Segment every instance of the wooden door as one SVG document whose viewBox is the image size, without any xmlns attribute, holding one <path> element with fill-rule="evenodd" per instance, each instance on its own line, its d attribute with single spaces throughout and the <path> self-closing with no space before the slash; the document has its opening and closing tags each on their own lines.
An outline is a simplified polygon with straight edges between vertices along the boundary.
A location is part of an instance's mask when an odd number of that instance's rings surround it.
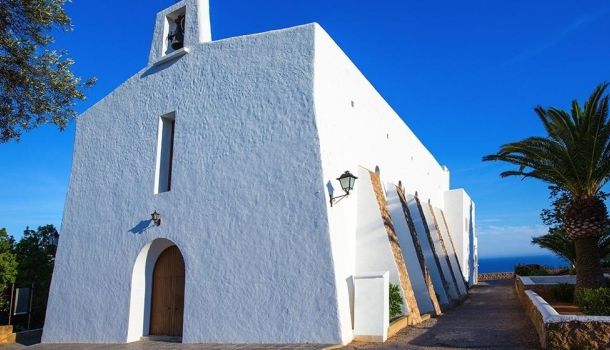
<svg viewBox="0 0 610 350">
<path fill-rule="evenodd" d="M 150 330 L 150 335 L 175 336 L 182 337 L 184 300 L 184 286 L 185 280 L 184 261 L 179 249 L 175 246 L 171 246 L 162 252 L 155 265 L 153 275 L 151 309 Z"/>
</svg>

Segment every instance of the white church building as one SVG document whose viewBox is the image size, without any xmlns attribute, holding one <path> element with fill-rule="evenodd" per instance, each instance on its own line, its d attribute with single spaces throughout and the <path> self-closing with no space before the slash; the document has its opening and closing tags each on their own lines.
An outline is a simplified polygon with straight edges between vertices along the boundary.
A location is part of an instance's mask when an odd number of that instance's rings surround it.
<svg viewBox="0 0 610 350">
<path fill-rule="evenodd" d="M 317 23 L 212 42 L 207 0 L 183 0 L 158 14 L 148 65 L 78 117 L 72 169 L 42 341 L 46 343 L 126 343 L 148 336 L 176 337 L 184 343 L 301 343 L 346 344 L 355 339 L 385 340 L 388 323 L 388 283 L 398 284 L 404 300 L 403 313 L 413 325 L 426 314 L 442 317 L 443 311 L 464 299 L 477 277 L 477 249 L 475 227 L 475 205 L 463 189 L 450 189 L 450 171 L 439 163 L 323 29 Z"/>
</svg>

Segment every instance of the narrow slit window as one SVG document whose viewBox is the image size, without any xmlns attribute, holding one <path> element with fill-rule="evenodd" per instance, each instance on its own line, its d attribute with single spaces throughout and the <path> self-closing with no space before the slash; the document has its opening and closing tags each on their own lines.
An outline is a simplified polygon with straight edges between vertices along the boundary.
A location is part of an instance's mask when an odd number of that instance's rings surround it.
<svg viewBox="0 0 610 350">
<path fill-rule="evenodd" d="M 173 153 L 175 118 L 175 113 L 170 113 L 161 117 L 159 123 L 157 148 L 155 186 L 155 193 L 158 193 L 170 191 L 171 187 Z"/>
</svg>

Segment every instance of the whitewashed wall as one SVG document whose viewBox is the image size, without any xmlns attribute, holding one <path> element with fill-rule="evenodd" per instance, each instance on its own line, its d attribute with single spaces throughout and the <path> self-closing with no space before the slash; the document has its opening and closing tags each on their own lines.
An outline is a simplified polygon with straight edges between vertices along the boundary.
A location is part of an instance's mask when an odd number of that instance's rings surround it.
<svg viewBox="0 0 610 350">
<path fill-rule="evenodd" d="M 476 284 L 478 259 L 476 245 L 475 207 L 474 203 L 463 189 L 456 189 L 445 192 L 445 213 L 450 232 L 454 241 L 456 253 L 459 260 L 464 278 L 471 285 Z"/>
<path fill-rule="evenodd" d="M 315 51 L 314 99 L 324 183 L 332 185 L 337 194 L 341 194 L 340 186 L 335 179 L 347 169 L 355 173 L 359 165 L 372 171 L 379 167 L 382 180 L 396 183 L 400 180 L 413 191 L 419 190 L 436 203 L 443 205 L 443 192 L 449 189 L 449 174 L 435 159 L 400 118 L 322 28 L 315 24 L 316 38 Z M 354 273 L 355 262 L 364 258 L 354 255 L 354 232 L 362 228 L 354 226 L 359 212 L 355 205 L 355 198 L 348 198 L 332 208 L 328 207 L 328 216 L 335 267 L 335 272 L 342 331 L 346 337 L 351 335 L 349 307 L 345 306 L 350 298 L 349 280 Z M 356 192 L 360 183 L 356 181 Z"/>
<path fill-rule="evenodd" d="M 341 333 L 326 204 L 313 104 L 314 29 L 313 25 L 191 46 L 191 52 L 172 62 L 142 70 L 78 118 L 72 172 L 42 342 L 122 342 L 138 338 L 137 332 L 128 335 L 134 263 L 144 247 L 156 238 L 165 238 L 177 244 L 184 256 L 186 272 L 183 342 L 342 343 Z M 171 192 L 153 194 L 158 117 L 175 110 L 175 138 Z M 162 225 L 148 228 L 151 211 L 161 212 Z"/>
<path fill-rule="evenodd" d="M 449 187 L 449 174 L 437 161 L 408 127 L 323 29 L 316 25 L 316 42 L 314 87 L 316 118 L 320 140 L 321 153 L 325 179 L 334 181 L 343 171 L 361 166 L 371 170 L 379 166 L 383 180 L 397 184 L 400 179 L 410 193 L 418 192 L 421 198 L 430 199 L 435 204 L 442 207 L 444 199 L 443 194 Z"/>
<path fill-rule="evenodd" d="M 348 343 L 353 337 L 350 301 L 357 264 L 366 264 L 366 258 L 358 256 L 356 233 L 367 228 L 359 225 L 359 181 L 352 195 L 331 208 L 328 201 L 329 189 L 342 194 L 336 179 L 345 169 L 355 172 L 359 165 L 371 170 L 379 167 L 383 181 L 401 182 L 411 191 L 447 210 L 444 193 L 449 189 L 449 175 L 323 30 L 316 24 L 207 43 L 209 30 L 188 21 L 187 28 L 200 34 L 188 40 L 184 56 L 156 66 L 159 42 L 152 43 L 150 64 L 82 115 L 77 122 L 72 172 L 42 342 L 126 342 L 146 333 L 146 300 L 139 303 L 137 295 L 146 289 L 146 277 L 138 276 L 155 257 L 149 254 L 142 266 L 142 253 L 158 238 L 176 243 L 185 259 L 186 276 L 183 342 L 252 343 Z M 171 191 L 154 195 L 155 159 L 159 117 L 175 111 L 175 136 Z M 208 1 L 188 0 L 183 4 L 199 13 L 186 19 L 205 19 Z M 162 226 L 152 228 L 149 214 L 155 210 L 161 213 Z M 448 298 L 434 282 L 442 302 Z M 157 28 L 154 37 L 164 39 L 164 32 Z M 434 280 L 436 267 L 429 265 Z"/>
</svg>

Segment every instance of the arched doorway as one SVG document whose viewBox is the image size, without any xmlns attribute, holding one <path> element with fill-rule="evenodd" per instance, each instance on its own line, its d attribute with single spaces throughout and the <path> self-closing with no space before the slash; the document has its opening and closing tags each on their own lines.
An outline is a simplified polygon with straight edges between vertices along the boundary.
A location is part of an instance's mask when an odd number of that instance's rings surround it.
<svg viewBox="0 0 610 350">
<path fill-rule="evenodd" d="M 176 245 L 167 248 L 160 254 L 155 264 L 152 281 L 151 313 L 150 316 L 150 335 L 182 337 L 183 324 L 184 302 L 185 270 L 183 257 Z"/>
</svg>

